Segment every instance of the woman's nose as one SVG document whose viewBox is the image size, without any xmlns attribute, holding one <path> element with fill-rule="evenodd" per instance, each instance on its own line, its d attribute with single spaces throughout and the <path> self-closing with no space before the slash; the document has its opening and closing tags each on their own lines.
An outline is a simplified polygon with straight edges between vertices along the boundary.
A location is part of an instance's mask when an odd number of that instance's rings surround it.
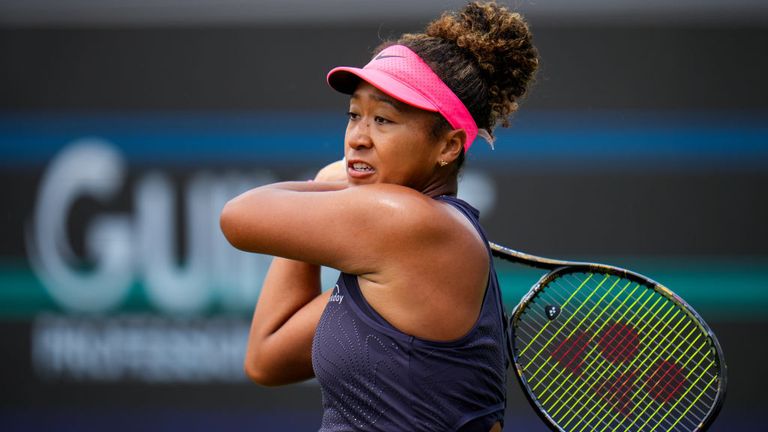
<svg viewBox="0 0 768 432">
<path fill-rule="evenodd" d="M 350 129 L 348 143 L 351 148 L 356 149 L 368 148 L 372 146 L 373 142 L 370 133 L 370 128 L 367 121 L 358 121 Z"/>
</svg>

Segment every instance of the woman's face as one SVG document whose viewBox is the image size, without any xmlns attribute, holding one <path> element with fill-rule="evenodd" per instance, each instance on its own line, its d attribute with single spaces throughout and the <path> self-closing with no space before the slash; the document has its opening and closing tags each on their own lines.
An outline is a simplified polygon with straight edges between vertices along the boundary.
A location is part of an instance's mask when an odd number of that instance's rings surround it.
<svg viewBox="0 0 768 432">
<path fill-rule="evenodd" d="M 347 178 L 351 185 L 378 183 L 386 183 L 403 185 L 422 191 L 429 183 L 435 173 L 440 154 L 440 148 L 431 132 L 435 119 L 434 114 L 405 104 L 390 97 L 366 82 L 362 81 L 350 99 L 349 118 L 345 136 L 345 153 L 347 164 Z"/>
</svg>

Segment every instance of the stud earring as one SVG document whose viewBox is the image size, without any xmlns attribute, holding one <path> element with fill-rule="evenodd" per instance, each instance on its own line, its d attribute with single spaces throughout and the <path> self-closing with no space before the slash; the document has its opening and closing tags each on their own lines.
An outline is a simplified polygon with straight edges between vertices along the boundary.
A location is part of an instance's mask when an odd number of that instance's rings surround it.
<svg viewBox="0 0 768 432">
<path fill-rule="evenodd" d="M 448 163 L 448 162 L 444 160 L 440 160 L 439 163 L 440 166 L 443 167 L 449 164 Z"/>
</svg>

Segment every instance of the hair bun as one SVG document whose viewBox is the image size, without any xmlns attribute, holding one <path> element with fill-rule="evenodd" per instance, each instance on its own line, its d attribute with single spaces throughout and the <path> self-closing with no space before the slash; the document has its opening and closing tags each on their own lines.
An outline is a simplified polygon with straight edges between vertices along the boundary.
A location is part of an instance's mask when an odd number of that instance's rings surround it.
<svg viewBox="0 0 768 432">
<path fill-rule="evenodd" d="M 521 15 L 495 3 L 486 3 L 472 2 L 458 12 L 446 12 L 441 17 L 429 24 L 425 32 L 427 36 L 438 38 L 455 43 L 465 53 L 474 60 L 489 86 L 492 109 L 497 119 L 501 120 L 504 125 L 508 124 L 507 117 L 517 109 L 517 100 L 523 96 L 538 67 L 538 53 L 533 44 L 532 35 L 527 24 Z"/>
</svg>

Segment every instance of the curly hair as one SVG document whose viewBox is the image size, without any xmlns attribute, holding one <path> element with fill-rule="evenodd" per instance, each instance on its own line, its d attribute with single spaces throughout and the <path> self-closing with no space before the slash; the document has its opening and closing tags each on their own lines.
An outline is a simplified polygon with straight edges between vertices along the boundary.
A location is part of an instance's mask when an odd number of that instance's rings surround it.
<svg viewBox="0 0 768 432">
<path fill-rule="evenodd" d="M 509 118 L 518 108 L 519 101 L 525 95 L 539 65 L 538 53 L 532 42 L 532 35 L 527 24 L 521 15 L 493 2 L 471 2 L 458 12 L 446 12 L 439 18 L 429 24 L 424 33 L 404 34 L 399 40 L 384 42 L 375 49 L 374 55 L 392 44 L 405 45 L 421 57 L 466 106 L 480 129 L 486 129 L 491 136 L 496 125 L 509 126 Z M 444 118 L 439 130 L 448 125 Z"/>
</svg>

